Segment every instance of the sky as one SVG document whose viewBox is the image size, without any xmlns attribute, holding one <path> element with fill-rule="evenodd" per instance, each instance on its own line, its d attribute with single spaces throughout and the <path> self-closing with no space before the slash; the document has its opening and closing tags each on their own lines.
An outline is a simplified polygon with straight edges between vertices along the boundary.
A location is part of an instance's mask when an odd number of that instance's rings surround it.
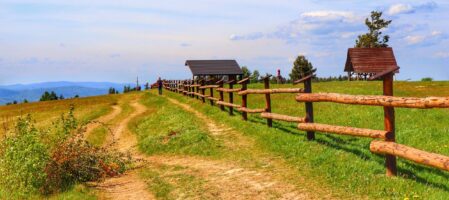
<svg viewBox="0 0 449 200">
<path fill-rule="evenodd" d="M 396 79 L 403 80 L 418 80 L 424 77 L 431 77 L 437 80 L 449 80 L 449 25 L 449 1 L 440 0 L 430 1 L 409 0 L 405 1 L 385 0 L 368 1 L 356 0 L 228 0 L 224 1 L 198 0 L 185 1 L 181 0 L 128 0 L 124 1 L 106 0 L 83 0 L 71 1 L 49 0 L 0 0 L 0 85 L 52 81 L 94 81 L 133 82 L 138 75 L 140 80 L 152 82 L 159 76 L 169 79 L 180 79 L 191 78 L 191 73 L 183 63 L 189 59 L 236 59 L 241 66 L 247 66 L 251 70 L 259 70 L 261 74 L 268 73 L 275 74 L 278 68 L 285 77 L 291 70 L 293 60 L 299 55 L 305 55 L 318 70 L 317 73 L 320 77 L 346 75 L 343 71 L 348 47 L 353 47 L 357 36 L 367 31 L 364 21 L 372 10 L 384 11 L 384 18 L 394 20 L 389 28 L 383 31 L 391 37 L 389 45 L 393 48 L 401 70 Z"/>
</svg>

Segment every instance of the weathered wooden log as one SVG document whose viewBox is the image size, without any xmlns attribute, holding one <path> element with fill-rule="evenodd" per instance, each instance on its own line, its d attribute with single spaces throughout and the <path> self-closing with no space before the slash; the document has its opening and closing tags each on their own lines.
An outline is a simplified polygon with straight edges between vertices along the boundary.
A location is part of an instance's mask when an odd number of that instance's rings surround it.
<svg viewBox="0 0 449 200">
<path fill-rule="evenodd" d="M 241 108 L 236 109 L 241 112 L 252 113 L 261 113 L 265 111 L 265 109 L 251 109 L 243 107 L 239 107 Z"/>
<path fill-rule="evenodd" d="M 340 126 L 331 125 L 314 123 L 302 123 L 298 124 L 298 129 L 305 131 L 317 131 L 322 132 L 339 134 L 346 135 L 358 136 L 363 137 L 378 138 L 385 139 L 389 133 L 388 131 L 380 130 L 376 130 L 359 128 Z"/>
<path fill-rule="evenodd" d="M 449 108 L 449 97 L 429 97 L 425 98 L 407 97 L 382 96 L 380 95 L 350 95 L 334 93 L 313 93 L 309 94 L 298 94 L 295 99 L 300 102 L 331 102 L 347 104 L 369 105 L 376 106 L 398 107 L 409 108 L 418 108 L 422 109 L 435 108 Z"/>
<path fill-rule="evenodd" d="M 305 81 L 310 79 L 313 78 L 314 74 L 310 74 L 310 75 L 304 77 L 300 79 L 293 82 L 294 86 L 295 85 L 299 83 L 305 82 Z"/>
<path fill-rule="evenodd" d="M 218 98 L 211 97 L 207 97 L 208 100 L 216 101 L 220 101 L 219 100 Z"/>
<path fill-rule="evenodd" d="M 290 116 L 279 114 L 274 113 L 262 112 L 261 115 L 262 118 L 278 120 L 290 122 L 294 122 L 303 123 L 306 121 L 305 117 L 296 117 Z"/>
<path fill-rule="evenodd" d="M 200 87 L 202 85 L 197 84 L 193 84 L 188 87 Z"/>
<path fill-rule="evenodd" d="M 216 88 L 220 87 L 218 86 L 220 85 L 204 85 L 206 86 L 201 86 L 200 89 Z"/>
<path fill-rule="evenodd" d="M 225 92 L 229 93 L 242 91 L 241 90 L 241 88 L 230 89 L 228 88 L 218 88 L 217 91 Z"/>
<path fill-rule="evenodd" d="M 449 157 L 442 155 L 428 152 L 417 149 L 407 146 L 395 143 L 396 142 L 380 141 L 372 141 L 370 145 L 370 151 L 374 153 L 381 154 L 386 154 L 393 155 L 419 163 L 425 165 L 437 168 L 444 170 L 449 171 Z"/>
<path fill-rule="evenodd" d="M 283 93 L 300 93 L 304 91 L 302 88 L 278 88 L 276 89 L 250 89 L 243 91 L 238 92 L 239 95 L 254 94 L 266 94 Z"/>
<path fill-rule="evenodd" d="M 240 84 L 249 82 L 249 77 L 248 77 L 246 78 L 245 78 L 237 82 L 237 84 Z"/>
<path fill-rule="evenodd" d="M 233 108 L 239 108 L 242 106 L 234 104 L 222 101 L 217 101 L 216 103 L 217 105 L 221 105 Z"/>
</svg>

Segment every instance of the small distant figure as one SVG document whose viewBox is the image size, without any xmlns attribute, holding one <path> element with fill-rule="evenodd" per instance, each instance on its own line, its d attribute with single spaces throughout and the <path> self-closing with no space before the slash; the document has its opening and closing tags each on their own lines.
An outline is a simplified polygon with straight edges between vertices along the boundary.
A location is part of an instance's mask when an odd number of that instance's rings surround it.
<svg viewBox="0 0 449 200">
<path fill-rule="evenodd" d="M 162 89 L 163 83 L 160 77 L 159 77 L 157 82 L 158 86 L 159 95 L 162 95 Z"/>
</svg>

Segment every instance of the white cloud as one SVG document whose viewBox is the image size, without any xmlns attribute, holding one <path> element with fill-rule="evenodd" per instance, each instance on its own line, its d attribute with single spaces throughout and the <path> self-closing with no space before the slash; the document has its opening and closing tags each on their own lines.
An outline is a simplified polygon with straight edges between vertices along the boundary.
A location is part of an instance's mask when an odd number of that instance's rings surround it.
<svg viewBox="0 0 449 200">
<path fill-rule="evenodd" d="M 447 38 L 446 34 L 440 31 L 432 31 L 432 32 L 428 34 L 414 35 L 409 35 L 404 38 L 407 44 L 410 45 L 417 45 L 426 46 L 433 45 L 439 43 Z"/>
<path fill-rule="evenodd" d="M 407 43 L 407 44 L 411 45 L 416 44 L 423 42 L 426 37 L 421 35 L 408 35 L 410 36 L 406 36 L 405 39 Z"/>
<path fill-rule="evenodd" d="M 412 6 L 408 4 L 395 4 L 391 6 L 390 7 L 388 10 L 388 14 L 391 15 L 396 15 L 401 14 L 410 13 L 414 12 L 414 10 Z"/>
<path fill-rule="evenodd" d="M 434 2 L 432 1 L 429 2 L 417 5 L 405 4 L 400 3 L 391 5 L 386 12 L 390 15 L 409 14 L 414 13 L 418 11 L 429 11 L 433 10 L 439 6 Z"/>
<path fill-rule="evenodd" d="M 449 52 L 436 52 L 434 55 L 435 57 L 442 58 L 449 58 Z"/>
<path fill-rule="evenodd" d="M 310 19 L 314 20 L 325 21 L 341 21 L 345 22 L 352 23 L 360 21 L 361 18 L 357 16 L 353 13 L 352 12 L 340 11 L 315 11 L 311 12 L 306 12 L 301 14 L 301 17 L 306 20 L 310 20 Z"/>
</svg>

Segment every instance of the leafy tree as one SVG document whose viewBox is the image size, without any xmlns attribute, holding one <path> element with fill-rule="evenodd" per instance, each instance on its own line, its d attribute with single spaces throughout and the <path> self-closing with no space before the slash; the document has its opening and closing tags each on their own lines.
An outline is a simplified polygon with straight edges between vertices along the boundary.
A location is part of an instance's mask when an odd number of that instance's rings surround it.
<svg viewBox="0 0 449 200">
<path fill-rule="evenodd" d="M 79 95 L 78 94 L 73 97 L 75 98 L 79 98 Z"/>
<path fill-rule="evenodd" d="M 14 99 L 13 104 L 17 104 L 18 103 L 16 99 L 15 101 Z"/>
<path fill-rule="evenodd" d="M 150 88 L 150 86 L 148 82 L 147 81 L 144 87 L 145 87 L 145 90 L 149 90 Z"/>
<path fill-rule="evenodd" d="M 25 100 L 24 98 L 23 103 L 29 103 L 29 102 L 26 98 Z"/>
<path fill-rule="evenodd" d="M 59 97 L 60 101 L 61 100 L 65 99 L 63 95 L 61 94 Z"/>
<path fill-rule="evenodd" d="M 313 68 L 313 67 L 312 63 L 307 60 L 304 55 L 299 55 L 296 59 L 293 64 L 293 67 L 291 72 L 289 75 L 292 81 L 297 80 L 314 73 L 316 72 L 316 68 Z"/>
<path fill-rule="evenodd" d="M 424 77 L 426 78 L 422 78 L 421 81 L 425 82 L 429 82 L 433 81 L 433 78 L 429 77 Z"/>
<path fill-rule="evenodd" d="M 247 68 L 249 67 L 244 66 L 242 67 L 241 67 L 243 74 L 243 76 L 244 78 L 252 76 L 251 75 L 251 71 Z"/>
<path fill-rule="evenodd" d="M 250 82 L 255 83 L 257 83 L 259 79 L 260 75 L 259 71 L 258 70 L 254 70 L 254 71 L 251 76 L 250 78 Z"/>
<path fill-rule="evenodd" d="M 381 30 L 388 27 L 392 20 L 386 20 L 382 18 L 382 12 L 378 11 L 372 11 L 371 14 L 370 18 L 366 18 L 365 23 L 368 28 L 369 32 L 358 36 L 355 47 L 360 48 L 371 48 L 388 47 L 389 35 L 386 35 L 382 36 L 382 34 Z"/>
<path fill-rule="evenodd" d="M 108 93 L 109 94 L 116 94 L 117 92 L 115 88 L 111 87 L 110 86 Z"/>
</svg>

